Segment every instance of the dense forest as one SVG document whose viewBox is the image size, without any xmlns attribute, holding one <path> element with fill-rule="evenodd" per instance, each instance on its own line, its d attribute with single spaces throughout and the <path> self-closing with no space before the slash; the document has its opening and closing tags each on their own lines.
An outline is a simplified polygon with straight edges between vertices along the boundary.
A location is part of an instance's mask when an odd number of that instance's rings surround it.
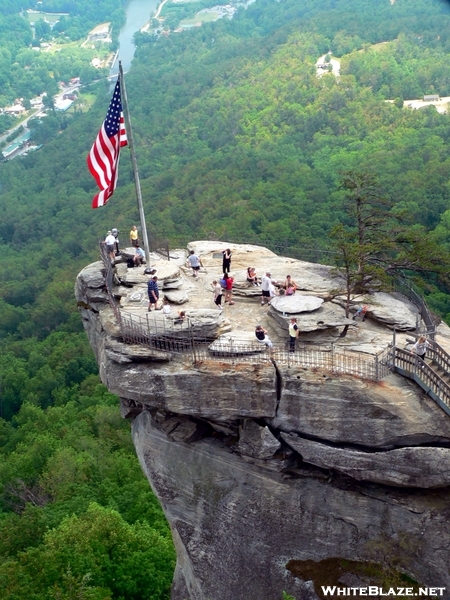
<svg viewBox="0 0 450 600">
<path fill-rule="evenodd" d="M 432 237 L 447 258 L 450 248 L 450 122 L 432 106 L 418 110 L 403 108 L 403 101 L 433 94 L 450 97 L 450 11 L 447 3 L 436 0 L 323 0 L 257 0 L 246 9 L 240 8 L 232 20 L 223 19 L 168 37 L 139 34 L 135 60 L 126 81 L 146 213 L 151 235 L 167 236 L 173 246 L 216 233 L 223 240 L 250 240 L 273 246 L 286 240 L 302 248 L 329 249 L 329 233 L 344 219 L 342 173 L 354 170 L 371 173 L 393 212 L 415 235 Z M 120 228 L 124 240 L 138 216 L 129 153 L 123 150 L 118 188 L 106 207 L 94 211 L 89 207 L 96 188 L 84 161 L 108 107 L 110 91 L 106 83 L 97 86 L 97 100 L 88 114 L 78 114 L 40 152 L 0 165 L 0 417 L 0 585 L 4 600 L 91 599 L 168 599 L 174 559 L 168 528 L 133 453 L 128 424 L 120 420 L 117 400 L 100 384 L 94 358 L 83 333 L 73 294 L 74 276 L 89 262 L 98 259 L 98 242 L 112 226 Z M 445 278 L 432 276 L 418 280 L 430 306 L 450 324 L 450 292 Z M 0 34 L 16 38 L 27 33 L 21 24 L 14 33 L 17 4 L 12 0 L 0 3 Z M 46 2 L 45 9 L 73 11 L 68 6 L 77 6 L 83 19 L 95 7 L 106 10 L 108 3 Z M 330 73 L 317 77 L 315 63 L 328 52 L 341 61 L 339 78 Z"/>
</svg>

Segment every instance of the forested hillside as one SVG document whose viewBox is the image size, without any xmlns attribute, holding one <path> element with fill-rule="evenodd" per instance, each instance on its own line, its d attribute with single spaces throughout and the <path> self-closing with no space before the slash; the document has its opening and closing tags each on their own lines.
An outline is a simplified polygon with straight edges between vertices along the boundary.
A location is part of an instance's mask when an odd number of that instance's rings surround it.
<svg viewBox="0 0 450 600">
<path fill-rule="evenodd" d="M 370 172 L 404 224 L 421 236 L 433 234 L 446 257 L 450 249 L 450 118 L 431 107 L 415 110 L 402 107 L 403 101 L 429 94 L 450 95 L 450 11 L 447 3 L 434 0 L 324 0 L 258 0 L 234 17 L 166 37 L 139 34 L 137 56 L 126 80 L 145 208 L 151 232 L 168 237 L 174 244 L 216 233 L 223 239 L 259 240 L 263 244 L 286 240 L 301 247 L 327 248 L 329 231 L 345 218 L 340 180 L 344 171 Z M 69 126 L 39 152 L 0 166 L 0 414 L 1 463 L 0 472 L 0 585 L 6 600 L 61 598 L 167 599 L 174 559 L 166 526 L 133 454 L 127 424 L 120 421 L 116 400 L 99 384 L 94 359 L 83 334 L 72 291 L 76 274 L 87 262 L 98 259 L 97 241 L 113 226 L 120 228 L 124 242 L 138 217 L 128 149 L 122 153 L 118 188 L 106 207 L 94 211 L 89 207 L 96 188 L 84 161 L 106 112 L 110 93 L 106 84 L 98 87 L 98 98 L 90 113 L 76 115 Z M 420 281 L 430 305 L 450 323 L 450 298 L 446 280 L 432 277 Z M 341 62 L 340 76 L 316 74 L 316 60 L 330 51 Z M 150 567 L 139 575 L 130 570 L 134 560 Z M 122 544 L 112 549 L 111 540 L 119 531 Z M 0 3 L 5 17 L 13 1 Z M 66 10 L 63 3 L 53 4 L 54 10 Z"/>
<path fill-rule="evenodd" d="M 17 0 L 0 0 L 0 107 L 4 107 L 18 98 L 30 99 L 45 92 L 50 96 L 58 92 L 58 83 L 83 74 L 87 82 L 95 77 L 96 73 L 89 65 L 93 53 L 91 48 L 80 48 L 79 44 L 74 46 L 70 41 L 81 40 L 86 37 L 88 31 L 100 23 L 107 21 L 112 23 L 113 37 L 117 38 L 120 25 L 124 22 L 123 0 L 97 0 L 93 2 L 86 0 L 50 0 L 37 5 L 35 1 L 24 2 Z M 36 9 L 36 5 L 39 11 L 62 12 L 69 14 L 60 19 L 52 29 L 42 18 L 38 19 L 33 31 L 24 11 L 28 8 Z M 48 41 L 55 38 L 60 46 L 49 51 L 39 52 L 40 41 Z M 1 132 L 9 126 L 2 127 L 3 116 L 0 120 Z"/>
</svg>

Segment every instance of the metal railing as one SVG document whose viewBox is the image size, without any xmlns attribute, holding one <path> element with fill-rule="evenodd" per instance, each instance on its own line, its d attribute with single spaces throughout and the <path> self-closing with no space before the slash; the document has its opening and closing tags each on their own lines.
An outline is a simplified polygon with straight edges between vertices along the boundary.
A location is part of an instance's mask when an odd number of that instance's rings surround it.
<svg viewBox="0 0 450 600">
<path fill-rule="evenodd" d="M 300 345 L 292 352 L 287 348 L 287 344 L 274 345 L 272 349 L 267 348 L 257 341 L 253 343 L 243 343 L 236 338 L 234 345 L 232 337 L 220 344 L 212 334 L 209 338 L 194 327 L 188 318 L 184 320 L 170 317 L 158 318 L 150 313 L 145 317 L 123 313 L 121 320 L 121 328 L 123 340 L 128 343 L 146 345 L 168 355 L 167 359 L 195 364 L 205 361 L 252 363 L 264 363 L 272 361 L 282 364 L 307 368 L 313 370 L 322 370 L 337 374 L 345 374 L 376 381 L 383 379 L 391 369 L 390 348 L 386 348 L 375 356 L 339 349 L 334 346 Z"/>
<path fill-rule="evenodd" d="M 414 380 L 429 396 L 433 398 L 436 402 L 446 413 L 450 415 L 450 386 L 434 369 L 415 354 L 407 350 L 405 350 L 394 346 L 392 357 L 393 366 L 394 370 L 404 376 Z"/>
<path fill-rule="evenodd" d="M 431 348 L 427 348 L 427 354 L 435 365 L 446 373 L 450 373 L 450 356 L 440 345 L 433 341 Z"/>
<path fill-rule="evenodd" d="M 101 241 L 99 241 L 100 256 L 104 265 L 105 287 L 106 287 L 109 303 L 113 311 L 115 317 L 120 328 L 121 326 L 121 314 L 120 309 L 113 295 L 112 291 L 114 280 L 114 268 L 111 262 L 110 256 L 105 244 Z"/>
<path fill-rule="evenodd" d="M 420 334 L 427 335 L 430 339 L 434 340 L 435 337 L 436 325 L 435 321 L 425 301 L 415 289 L 410 281 L 406 280 L 402 277 L 392 278 L 392 289 L 406 297 L 409 300 L 418 308 L 420 316 L 425 325 L 425 328 L 421 328 L 419 323 L 417 329 L 417 333 Z"/>
</svg>

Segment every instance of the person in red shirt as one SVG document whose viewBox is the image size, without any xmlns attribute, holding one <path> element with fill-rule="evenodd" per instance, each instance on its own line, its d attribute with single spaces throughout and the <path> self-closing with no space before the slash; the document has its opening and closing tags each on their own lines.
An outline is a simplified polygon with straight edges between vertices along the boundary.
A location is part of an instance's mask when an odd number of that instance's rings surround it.
<svg viewBox="0 0 450 600">
<path fill-rule="evenodd" d="M 235 304 L 232 300 L 232 289 L 234 281 L 234 278 L 232 277 L 227 273 L 224 274 L 225 286 L 225 301 L 223 302 L 227 303 L 227 302 L 231 305 Z"/>
</svg>

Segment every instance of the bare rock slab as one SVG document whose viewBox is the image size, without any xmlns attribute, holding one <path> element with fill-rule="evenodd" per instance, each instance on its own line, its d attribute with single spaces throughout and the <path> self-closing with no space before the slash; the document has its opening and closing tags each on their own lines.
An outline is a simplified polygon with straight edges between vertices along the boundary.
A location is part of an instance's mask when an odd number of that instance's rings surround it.
<svg viewBox="0 0 450 600">
<path fill-rule="evenodd" d="M 396 449 L 384 452 L 375 452 L 371 453 L 339 448 L 304 439 L 293 433 L 285 434 L 281 433 L 281 437 L 288 445 L 299 453 L 305 462 L 327 469 L 334 469 L 351 477 L 358 480 L 402 487 L 435 488 L 450 486 L 450 448 L 442 448 L 414 447 Z"/>
<path fill-rule="evenodd" d="M 263 427 L 259 425 L 253 420 L 247 420 L 244 424 L 240 432 L 240 437 L 238 445 L 238 451 L 242 454 L 252 457 L 263 459 L 269 459 L 276 453 L 281 446 L 281 444 L 270 431 L 267 426 Z"/>
<path fill-rule="evenodd" d="M 336 444 L 352 444 L 375 449 L 390 449 L 401 446 L 414 446 L 435 443 L 449 444 L 450 440 L 450 418 L 416 386 L 398 376 L 392 375 L 379 384 L 350 377 L 333 377 L 299 368 L 288 368 L 279 364 L 278 368 L 283 380 L 283 386 L 276 418 L 268 422 L 271 426 L 286 432 L 295 432 L 301 435 L 310 436 Z"/>
<path fill-rule="evenodd" d="M 417 308 L 411 303 L 401 296 L 397 297 L 394 295 L 382 292 L 378 292 L 373 295 L 373 303 L 370 308 L 373 318 L 384 323 L 390 327 L 395 326 L 397 330 L 414 330 L 416 326 L 416 322 Z"/>
<path fill-rule="evenodd" d="M 301 295 L 299 292 L 290 296 L 278 296 L 271 299 L 271 306 L 276 312 L 283 313 L 294 314 L 296 315 L 305 312 L 312 312 L 320 308 L 324 301 L 323 299 L 315 296 L 305 295 Z"/>
<path fill-rule="evenodd" d="M 279 304 L 272 306 L 273 300 L 269 309 L 268 314 L 275 319 L 278 325 L 284 330 L 288 330 L 290 318 L 294 316 L 297 318 L 297 323 L 301 332 L 309 332 L 320 331 L 342 327 L 348 325 L 352 327 L 356 326 L 354 320 L 346 318 L 344 310 L 340 307 L 329 302 L 323 303 L 319 308 L 312 312 L 303 312 L 292 314 L 284 314 L 278 310 Z"/>
</svg>

